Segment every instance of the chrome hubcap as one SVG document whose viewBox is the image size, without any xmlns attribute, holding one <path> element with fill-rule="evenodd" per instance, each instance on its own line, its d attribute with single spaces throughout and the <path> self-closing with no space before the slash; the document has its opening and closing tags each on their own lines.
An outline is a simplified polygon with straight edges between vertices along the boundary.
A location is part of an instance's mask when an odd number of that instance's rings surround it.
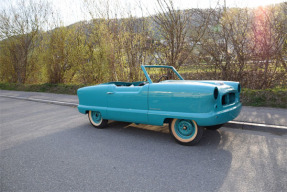
<svg viewBox="0 0 287 192">
<path fill-rule="evenodd" d="M 195 127 L 192 121 L 186 120 L 177 120 L 175 124 L 175 130 L 178 136 L 184 139 L 188 139 L 192 137 L 195 133 Z"/>
</svg>

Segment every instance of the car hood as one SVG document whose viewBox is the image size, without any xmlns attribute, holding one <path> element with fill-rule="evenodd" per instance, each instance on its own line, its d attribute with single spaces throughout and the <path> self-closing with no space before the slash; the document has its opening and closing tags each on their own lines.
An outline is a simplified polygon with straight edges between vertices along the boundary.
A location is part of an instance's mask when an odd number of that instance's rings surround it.
<svg viewBox="0 0 287 192">
<path fill-rule="evenodd" d="M 202 85 L 208 84 L 218 86 L 226 85 L 224 84 L 228 81 L 224 81 L 214 80 L 215 81 L 209 80 L 165 80 L 167 81 L 162 81 L 159 83 L 168 84 L 204 84 Z"/>
<path fill-rule="evenodd" d="M 167 81 L 162 81 L 159 83 L 166 84 L 182 84 L 199 85 L 211 87 L 218 87 L 218 89 L 227 91 L 236 90 L 238 85 L 238 82 L 225 81 L 215 80 L 165 80 Z"/>
</svg>

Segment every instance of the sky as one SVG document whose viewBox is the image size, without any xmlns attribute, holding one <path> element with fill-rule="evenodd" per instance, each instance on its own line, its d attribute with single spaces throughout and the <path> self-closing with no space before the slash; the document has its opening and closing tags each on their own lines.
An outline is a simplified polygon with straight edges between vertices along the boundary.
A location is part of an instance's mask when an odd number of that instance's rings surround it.
<svg viewBox="0 0 287 192">
<path fill-rule="evenodd" d="M 60 17 L 63 25 L 67 26 L 76 22 L 85 20 L 89 20 L 92 18 L 87 11 L 94 6 L 85 6 L 84 1 L 94 1 L 92 0 L 41 0 L 44 1 L 48 1 L 53 6 L 54 10 L 57 10 Z M 108 0 L 110 4 L 111 10 L 114 10 L 114 14 L 116 11 L 118 17 L 125 17 L 127 13 L 131 13 L 132 15 L 139 16 L 143 15 L 146 16 L 150 14 L 154 14 L 156 7 L 156 0 Z M 219 2 L 220 6 L 224 6 L 224 0 L 173 0 L 175 8 L 179 9 L 200 8 L 213 8 L 217 6 L 217 2 Z M 271 4 L 276 4 L 282 2 L 286 2 L 286 0 L 225 0 L 227 7 L 252 7 L 265 6 Z M 0 11 L 8 8 L 10 4 L 18 4 L 16 3 L 22 0 L 0 0 Z M 107 0 L 96 0 L 98 2 L 106 2 Z M 143 11 L 140 10 L 138 5 L 141 5 Z M 32 0 L 35 1 L 41 1 L 39 0 Z M 103 3 L 98 6 L 102 6 Z"/>
</svg>

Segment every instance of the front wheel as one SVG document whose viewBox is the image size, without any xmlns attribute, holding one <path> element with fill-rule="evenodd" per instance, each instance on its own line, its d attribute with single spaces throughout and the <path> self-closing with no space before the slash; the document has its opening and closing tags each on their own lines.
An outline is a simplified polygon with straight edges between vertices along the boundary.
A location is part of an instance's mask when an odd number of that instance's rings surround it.
<svg viewBox="0 0 287 192">
<path fill-rule="evenodd" d="M 169 126 L 170 132 L 173 137 L 179 144 L 186 145 L 193 145 L 197 144 L 200 140 L 203 134 L 203 128 L 198 126 L 197 124 L 194 120 L 174 119 L 170 122 Z"/>
<path fill-rule="evenodd" d="M 108 122 L 108 120 L 103 119 L 101 113 L 96 111 L 89 111 L 88 115 L 90 122 L 94 127 L 99 128 L 105 128 L 107 126 Z"/>
</svg>

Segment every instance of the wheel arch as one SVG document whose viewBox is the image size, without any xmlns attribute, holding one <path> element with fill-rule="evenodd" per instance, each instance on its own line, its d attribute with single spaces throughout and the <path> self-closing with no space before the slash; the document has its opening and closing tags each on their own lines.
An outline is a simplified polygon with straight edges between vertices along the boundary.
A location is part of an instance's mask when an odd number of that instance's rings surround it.
<svg viewBox="0 0 287 192">
<path fill-rule="evenodd" d="M 168 124 L 174 119 L 172 118 L 165 118 L 163 122 L 163 124 L 165 123 L 169 123 Z"/>
</svg>

